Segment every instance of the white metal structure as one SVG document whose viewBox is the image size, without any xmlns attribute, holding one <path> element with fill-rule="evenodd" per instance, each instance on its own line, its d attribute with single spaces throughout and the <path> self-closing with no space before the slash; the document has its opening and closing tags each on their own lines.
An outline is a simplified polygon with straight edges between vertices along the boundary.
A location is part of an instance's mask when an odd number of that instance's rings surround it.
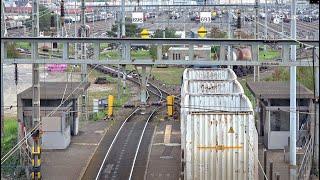
<svg viewBox="0 0 320 180">
<path fill-rule="evenodd" d="M 226 180 L 241 179 L 245 180 L 250 179 L 258 179 L 258 136 L 255 126 L 252 106 L 248 98 L 244 95 L 242 85 L 236 80 L 236 76 L 231 69 L 186 69 L 183 76 L 183 84 L 181 92 L 181 124 L 182 162 L 184 166 L 184 179 L 207 179 Z"/>
</svg>

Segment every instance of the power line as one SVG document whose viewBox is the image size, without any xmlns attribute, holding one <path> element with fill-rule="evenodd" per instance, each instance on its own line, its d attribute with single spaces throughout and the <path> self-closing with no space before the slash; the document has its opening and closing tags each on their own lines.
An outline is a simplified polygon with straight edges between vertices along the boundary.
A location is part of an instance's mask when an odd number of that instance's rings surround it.
<svg viewBox="0 0 320 180">
<path fill-rule="evenodd" d="M 42 123 L 43 122 L 39 122 L 36 126 L 23 137 L 13 148 L 9 150 L 7 154 L 4 155 L 1 159 L 1 164 L 2 164 L 18 149 L 22 146 L 23 142 L 24 141 L 31 137 L 32 134 L 39 128 Z M 45 117 L 50 117 L 52 115 L 62 106 L 64 102 L 66 102 L 77 89 L 80 88 L 81 84 L 85 83 L 83 82 L 85 81 L 81 81 L 81 82 L 67 97 L 62 104 L 61 102 L 59 106 L 58 106 Z M 89 76 L 98 65 L 97 65 L 85 76 Z"/>
</svg>

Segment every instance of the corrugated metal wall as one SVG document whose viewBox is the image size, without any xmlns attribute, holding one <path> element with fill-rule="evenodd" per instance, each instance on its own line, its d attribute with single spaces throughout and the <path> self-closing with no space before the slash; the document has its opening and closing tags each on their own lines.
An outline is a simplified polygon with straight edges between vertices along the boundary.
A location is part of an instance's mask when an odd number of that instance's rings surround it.
<svg viewBox="0 0 320 180">
<path fill-rule="evenodd" d="M 245 180 L 250 179 L 256 179 L 258 176 L 257 151 L 258 153 L 258 136 L 255 127 L 252 105 L 246 96 L 244 95 L 243 90 L 234 73 L 231 69 L 186 69 L 184 73 L 183 82 L 183 87 L 181 91 L 181 147 L 184 154 L 183 160 L 185 164 L 184 171 L 184 175 L 185 179 L 207 179 L 228 180 L 241 179 Z"/>
</svg>

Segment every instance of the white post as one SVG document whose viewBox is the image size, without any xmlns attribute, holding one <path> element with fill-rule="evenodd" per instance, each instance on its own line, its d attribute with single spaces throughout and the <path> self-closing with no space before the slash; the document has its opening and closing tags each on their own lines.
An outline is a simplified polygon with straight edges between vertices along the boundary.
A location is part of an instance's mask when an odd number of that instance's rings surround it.
<svg viewBox="0 0 320 180">
<path fill-rule="evenodd" d="M 267 13 L 268 15 L 267 8 L 267 0 L 265 0 L 265 11 L 264 9 L 265 13 L 265 39 L 268 39 L 267 34 L 268 25 L 267 27 L 268 16 Z M 267 46 L 265 44 L 264 48 L 266 51 Z"/>
<path fill-rule="evenodd" d="M 315 117 L 314 122 L 315 120 L 315 124 L 314 149 L 314 158 L 313 163 L 315 171 L 316 172 L 318 172 L 319 168 L 319 131 L 319 67 L 315 67 L 315 73 L 314 71 L 315 79 L 315 94 L 316 98 L 318 98 L 316 102 L 315 103 L 315 113 L 316 113 L 314 117 Z M 319 48 L 314 50 L 316 55 L 319 57 L 319 52 Z M 319 63 L 319 58 L 318 59 L 317 57 L 317 59 Z M 316 62 L 316 59 L 315 60 Z"/>
<path fill-rule="evenodd" d="M 296 124 L 297 120 L 296 109 L 296 66 L 291 66 L 290 69 L 290 180 L 296 180 L 297 178 L 296 155 Z M 295 40 L 296 38 L 296 0 L 292 0 L 291 11 L 291 38 Z M 296 61 L 296 47 L 295 45 L 291 45 L 291 61 Z"/>
<path fill-rule="evenodd" d="M 3 52 L 2 51 L 4 51 L 4 46 L 3 48 L 4 43 L 1 42 L 1 133 L 1 137 L 3 137 L 4 133 L 4 98 L 3 83 L 4 79 L 3 76 L 3 59 L 5 52 Z M 1 29 L 1 37 L 4 37 L 6 28 L 5 25 L 4 8 L 4 1 L 1 1 L 1 27 L 4 27 L 2 28 Z"/>
</svg>

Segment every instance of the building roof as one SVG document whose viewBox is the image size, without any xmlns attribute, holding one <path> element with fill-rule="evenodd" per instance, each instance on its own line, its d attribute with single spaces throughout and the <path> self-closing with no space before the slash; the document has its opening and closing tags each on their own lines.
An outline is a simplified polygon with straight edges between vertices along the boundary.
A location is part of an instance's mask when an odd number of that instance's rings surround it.
<svg viewBox="0 0 320 180">
<path fill-rule="evenodd" d="M 41 82 L 40 85 L 40 99 L 62 99 L 62 97 L 66 98 L 70 95 L 69 99 L 70 98 L 74 99 L 79 97 L 84 91 L 85 90 L 87 90 L 90 85 L 90 83 L 86 83 L 74 82 Z M 18 98 L 25 99 L 32 99 L 33 95 L 32 87 L 31 87 L 18 94 Z M 69 94 L 73 93 L 72 94 L 72 95 Z"/>
<path fill-rule="evenodd" d="M 288 82 L 280 82 L 268 81 L 266 82 L 247 82 L 247 85 L 249 89 L 253 94 L 256 98 L 265 99 L 290 99 L 290 83 Z M 313 92 L 308 89 L 304 86 L 298 83 L 297 82 L 297 87 L 296 91 L 298 100 L 299 99 L 310 99 L 314 97 L 314 96 Z"/>
</svg>

